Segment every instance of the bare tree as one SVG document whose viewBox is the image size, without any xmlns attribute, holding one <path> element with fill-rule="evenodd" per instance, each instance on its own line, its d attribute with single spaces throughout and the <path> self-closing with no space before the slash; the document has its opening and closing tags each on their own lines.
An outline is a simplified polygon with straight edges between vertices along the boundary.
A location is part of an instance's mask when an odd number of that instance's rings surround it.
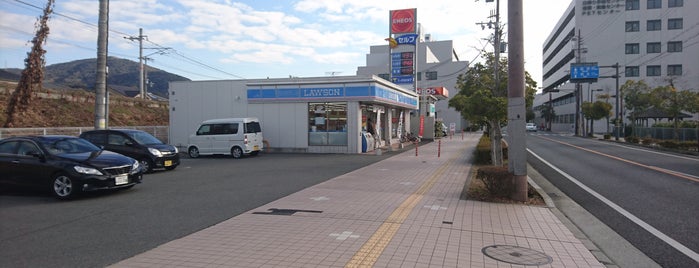
<svg viewBox="0 0 699 268">
<path fill-rule="evenodd" d="M 33 45 L 32 49 L 25 60 L 25 69 L 22 71 L 19 83 L 8 101 L 7 118 L 4 127 L 13 127 L 17 115 L 26 111 L 31 102 L 32 92 L 35 90 L 41 90 L 44 76 L 43 69 L 45 65 L 45 61 L 44 56 L 46 52 L 42 47 L 49 33 L 48 21 L 49 15 L 53 12 L 54 0 L 48 0 L 47 4 L 43 11 L 43 15 L 40 17 L 35 25 L 36 30 L 36 34 L 32 41 Z"/>
</svg>

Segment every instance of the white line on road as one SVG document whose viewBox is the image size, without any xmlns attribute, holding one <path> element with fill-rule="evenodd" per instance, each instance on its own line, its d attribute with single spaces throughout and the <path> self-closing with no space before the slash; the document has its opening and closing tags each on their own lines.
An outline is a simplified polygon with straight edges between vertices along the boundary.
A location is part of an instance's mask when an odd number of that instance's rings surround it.
<svg viewBox="0 0 699 268">
<path fill-rule="evenodd" d="M 558 172 L 572 182 L 616 211 L 644 229 L 671 246 L 690 258 L 699 263 L 699 254 L 688 248 L 645 222 L 595 191 L 568 174 L 553 165 L 536 154 L 531 149 L 527 149 L 528 152 L 547 165 Z"/>
</svg>

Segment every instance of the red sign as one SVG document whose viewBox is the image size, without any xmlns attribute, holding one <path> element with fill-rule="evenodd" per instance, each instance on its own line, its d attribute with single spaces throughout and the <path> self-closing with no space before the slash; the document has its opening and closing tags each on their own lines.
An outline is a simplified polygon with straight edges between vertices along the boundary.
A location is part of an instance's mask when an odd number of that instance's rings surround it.
<svg viewBox="0 0 699 268">
<path fill-rule="evenodd" d="M 424 132 L 424 115 L 421 115 L 420 118 L 419 126 L 419 130 L 418 134 L 419 136 L 423 136 Z"/>
<path fill-rule="evenodd" d="M 390 10 L 390 18 L 391 34 L 406 33 L 414 33 L 416 28 L 416 9 L 405 9 L 401 10 Z"/>
</svg>

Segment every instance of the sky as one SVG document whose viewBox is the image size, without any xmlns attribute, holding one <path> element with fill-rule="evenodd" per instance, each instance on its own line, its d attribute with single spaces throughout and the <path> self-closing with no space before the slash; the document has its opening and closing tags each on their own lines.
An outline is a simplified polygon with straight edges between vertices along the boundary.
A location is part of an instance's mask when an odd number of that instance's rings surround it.
<svg viewBox="0 0 699 268">
<path fill-rule="evenodd" d="M 242 79 L 295 77 L 315 77 L 337 75 L 355 75 L 358 66 L 365 66 L 370 46 L 387 44 L 390 10 L 416 8 L 418 22 L 434 41 L 453 40 L 458 59 L 473 62 L 483 61 L 477 56 L 482 48 L 492 52 L 492 47 L 486 40 L 494 31 L 476 24 L 494 20 L 495 3 L 482 0 L 438 0 L 422 1 L 366 0 L 148 0 L 111 0 L 109 4 L 109 56 L 139 61 L 138 28 L 143 29 L 143 52 L 149 66 L 196 80 Z M 50 35 L 45 45 L 47 65 L 89 58 L 96 58 L 99 4 L 98 0 L 57 0 L 54 7 L 54 15 L 49 19 Z M 0 68 L 23 68 L 26 55 L 30 50 L 36 22 L 46 4 L 47 0 L 0 0 Z M 523 0 L 524 16 L 525 68 L 541 87 L 542 45 L 572 0 Z M 507 0 L 500 2 L 501 22 L 507 27 Z"/>
</svg>

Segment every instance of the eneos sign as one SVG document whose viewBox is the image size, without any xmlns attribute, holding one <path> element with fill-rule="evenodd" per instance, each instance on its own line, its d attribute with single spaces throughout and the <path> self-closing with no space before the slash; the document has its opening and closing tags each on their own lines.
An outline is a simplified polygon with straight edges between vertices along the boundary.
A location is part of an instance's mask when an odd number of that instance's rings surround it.
<svg viewBox="0 0 699 268">
<path fill-rule="evenodd" d="M 416 9 L 405 9 L 401 10 L 390 10 L 390 16 L 391 34 L 404 33 L 414 33 L 416 29 Z"/>
</svg>

